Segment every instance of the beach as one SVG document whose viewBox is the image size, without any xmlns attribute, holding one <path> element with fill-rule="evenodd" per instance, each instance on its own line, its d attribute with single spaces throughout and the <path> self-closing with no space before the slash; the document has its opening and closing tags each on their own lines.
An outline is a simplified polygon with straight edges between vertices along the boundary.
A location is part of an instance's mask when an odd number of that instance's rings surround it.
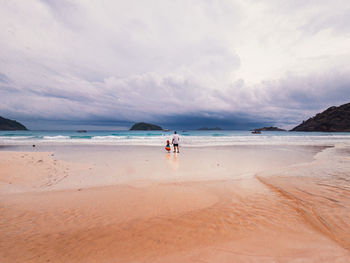
<svg viewBox="0 0 350 263">
<path fill-rule="evenodd" d="M 350 263 L 350 0 L 324 1 L 264 1 L 250 0 L 207 1 L 166 1 L 0 0 L 0 263 L 297 263 Z"/>
<path fill-rule="evenodd" d="M 326 143 L 310 144 L 245 145 L 182 147 L 180 154 L 166 153 L 162 147 L 136 145 L 62 145 L 48 144 L 4 146 L 0 151 L 0 233 L 0 262 L 350 262 L 350 256 L 350 146 L 345 143 Z"/>
</svg>

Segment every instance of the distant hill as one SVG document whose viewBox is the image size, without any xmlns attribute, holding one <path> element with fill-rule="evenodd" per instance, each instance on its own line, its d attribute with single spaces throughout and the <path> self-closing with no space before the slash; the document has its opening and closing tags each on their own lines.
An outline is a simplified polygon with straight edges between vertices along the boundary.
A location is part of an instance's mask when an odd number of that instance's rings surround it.
<svg viewBox="0 0 350 263">
<path fill-rule="evenodd" d="M 137 123 L 136 123 L 129 129 L 132 130 L 163 130 L 160 126 L 152 124 L 141 122 Z"/>
<path fill-rule="evenodd" d="M 201 131 L 208 130 L 223 130 L 219 127 L 210 128 L 206 127 L 201 127 L 203 128 L 199 128 L 196 130 L 203 130 Z"/>
<path fill-rule="evenodd" d="M 27 130 L 27 128 L 25 126 L 18 122 L 14 120 L 7 119 L 0 116 L 0 130 Z"/>
<path fill-rule="evenodd" d="M 270 126 L 272 127 L 265 127 L 261 128 L 253 129 L 253 131 L 286 131 L 286 130 L 278 128 L 279 127 L 274 127 Z"/>
<path fill-rule="evenodd" d="M 329 108 L 321 113 L 316 114 L 314 117 L 310 118 L 294 128 L 290 131 L 311 131 L 334 132 L 350 132 L 350 103 L 349 103 L 336 107 L 334 106 Z"/>
</svg>

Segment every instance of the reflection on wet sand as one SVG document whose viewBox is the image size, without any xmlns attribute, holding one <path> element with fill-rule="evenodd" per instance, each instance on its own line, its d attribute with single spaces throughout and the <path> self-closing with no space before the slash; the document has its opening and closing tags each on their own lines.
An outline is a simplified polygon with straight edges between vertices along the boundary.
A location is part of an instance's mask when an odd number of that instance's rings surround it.
<svg viewBox="0 0 350 263">
<path fill-rule="evenodd" d="M 346 249 L 350 249 L 350 160 L 347 156 L 347 152 L 344 148 L 326 149 L 314 162 L 297 167 L 294 169 L 281 172 L 282 176 L 258 177 L 259 180 L 274 191 L 279 193 L 289 201 L 290 206 L 294 208 L 305 220 L 316 229 L 338 243 Z"/>
<path fill-rule="evenodd" d="M 272 172 L 259 173 L 257 177 L 250 178 L 206 180 L 168 181 L 141 187 L 120 185 L 91 188 L 7 194 L 1 195 L 0 240 L 0 262 L 188 262 L 349 262 L 350 206 L 349 159 L 344 155 L 344 148 L 329 148 L 316 155 L 315 160 L 310 163 L 297 164 Z M 179 165 L 179 155 L 171 154 L 162 159 L 172 171 L 180 171 L 185 165 Z M 49 160 L 43 159 L 42 166 L 43 172 L 52 165 L 44 166 Z M 36 156 L 30 156 L 30 162 L 37 164 Z M 212 164 L 214 171 L 220 171 L 216 164 Z M 23 160 L 19 156 L 18 165 Z M 222 162 L 220 166 L 228 165 Z"/>
<path fill-rule="evenodd" d="M 330 180 L 310 178 L 291 178 L 285 177 L 281 178 L 275 177 L 277 178 L 265 178 L 260 180 L 274 191 L 278 192 L 288 200 L 291 207 L 293 207 L 305 220 L 309 224 L 319 231 L 337 242 L 346 249 L 350 249 L 350 190 L 349 186 L 344 186 L 342 182 L 338 184 L 337 180 Z"/>
<path fill-rule="evenodd" d="M 172 153 L 174 154 L 168 153 L 167 152 L 166 157 L 168 168 L 169 166 L 171 170 L 175 171 L 179 169 L 179 158 L 178 153 Z"/>
</svg>

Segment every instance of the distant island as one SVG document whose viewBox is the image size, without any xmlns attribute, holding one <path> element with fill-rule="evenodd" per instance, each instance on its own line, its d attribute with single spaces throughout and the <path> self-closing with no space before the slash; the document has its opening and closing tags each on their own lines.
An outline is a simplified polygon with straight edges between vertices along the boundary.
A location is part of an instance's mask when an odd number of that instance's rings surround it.
<svg viewBox="0 0 350 263">
<path fill-rule="evenodd" d="M 264 131 L 286 131 L 286 130 L 276 127 L 272 127 L 272 126 L 270 127 L 266 127 L 254 129 L 251 131 L 261 131 L 259 132 Z"/>
<path fill-rule="evenodd" d="M 162 127 L 161 127 L 157 125 L 141 122 L 137 123 L 136 123 L 129 129 L 132 130 L 147 130 L 145 131 L 152 130 L 163 130 Z"/>
<path fill-rule="evenodd" d="M 28 130 L 25 126 L 18 122 L 14 120 L 7 119 L 0 116 L 0 130 Z"/>
<path fill-rule="evenodd" d="M 210 128 L 206 127 L 202 127 L 202 128 L 195 129 L 198 130 L 204 131 L 219 130 L 223 130 L 219 127 Z"/>
<path fill-rule="evenodd" d="M 330 132 L 350 132 L 350 102 L 337 107 L 335 106 L 329 108 L 321 113 L 316 114 L 314 117 L 310 118 L 294 128 L 290 131 L 306 131 L 313 132 L 311 131 Z"/>
</svg>

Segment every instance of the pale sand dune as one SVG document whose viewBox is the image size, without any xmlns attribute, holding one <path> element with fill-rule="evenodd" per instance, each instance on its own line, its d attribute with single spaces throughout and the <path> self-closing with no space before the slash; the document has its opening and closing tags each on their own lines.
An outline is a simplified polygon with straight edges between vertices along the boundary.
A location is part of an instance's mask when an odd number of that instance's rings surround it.
<svg viewBox="0 0 350 263">
<path fill-rule="evenodd" d="M 129 184 L 79 188 L 68 188 L 66 182 L 78 182 L 68 177 L 88 178 L 91 172 L 89 165 L 54 160 L 50 153 L 36 153 L 0 152 L 1 183 L 0 208 L 0 262 L 350 262 L 350 252 L 340 243 L 322 231 L 305 218 L 289 199 L 279 192 L 271 189 L 252 177 L 238 180 L 227 178 L 226 174 L 217 180 L 197 180 L 190 178 L 186 181 L 153 181 L 145 185 L 134 187 Z M 95 171 L 109 171 L 96 167 Z M 348 225 L 344 224 L 345 230 L 349 232 Z M 276 180 L 266 176 L 266 180 Z M 202 173 L 214 171 L 208 169 Z"/>
</svg>

